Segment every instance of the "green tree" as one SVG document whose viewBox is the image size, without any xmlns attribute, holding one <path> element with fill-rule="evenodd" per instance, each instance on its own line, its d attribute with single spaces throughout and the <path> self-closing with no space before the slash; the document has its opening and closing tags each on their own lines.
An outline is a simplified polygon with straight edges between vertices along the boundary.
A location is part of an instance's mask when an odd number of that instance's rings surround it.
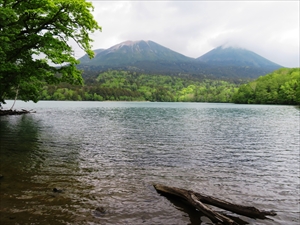
<svg viewBox="0 0 300 225">
<path fill-rule="evenodd" d="M 280 87 L 280 92 L 281 98 L 285 99 L 286 103 L 290 104 L 297 103 L 299 104 L 299 99 L 297 99 L 297 91 L 299 91 L 298 85 L 299 87 L 299 81 L 297 80 L 291 80 L 286 82 Z"/>
<path fill-rule="evenodd" d="M 240 86 L 239 90 L 234 94 L 233 99 L 234 103 L 243 103 L 266 104 L 287 104 L 291 105 L 300 103 L 300 92 L 299 83 L 300 77 L 299 68 L 282 68 L 271 73 L 260 77 L 254 81 L 244 85 Z"/>
<path fill-rule="evenodd" d="M 70 44 L 71 40 L 75 41 L 91 58 L 94 54 L 91 48 L 91 39 L 89 33 L 102 29 L 94 19 L 91 13 L 93 7 L 91 3 L 84 0 L 0 0 L 0 102 L 4 103 L 6 98 L 14 98 L 17 92 L 20 99 L 26 101 L 32 100 L 36 102 L 42 89 L 45 84 L 56 84 L 60 82 L 66 82 L 72 84 L 82 84 L 83 80 L 81 76 L 81 72 L 76 68 L 77 60 L 75 59 L 73 50 Z"/>
</svg>

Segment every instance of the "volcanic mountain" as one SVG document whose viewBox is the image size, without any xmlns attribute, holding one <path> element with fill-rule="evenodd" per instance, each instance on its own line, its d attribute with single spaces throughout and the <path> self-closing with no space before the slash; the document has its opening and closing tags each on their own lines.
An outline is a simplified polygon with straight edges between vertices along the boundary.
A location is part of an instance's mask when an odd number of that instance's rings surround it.
<svg viewBox="0 0 300 225">
<path fill-rule="evenodd" d="M 251 51 L 242 48 L 226 47 L 220 46 L 216 48 L 203 55 L 196 59 L 198 61 L 207 63 L 211 65 L 218 66 L 228 66 L 245 67 L 249 67 L 266 69 L 275 70 L 281 67 L 281 66 L 268 60 L 257 54 Z"/>
<path fill-rule="evenodd" d="M 157 61 L 172 62 L 184 62 L 194 60 L 194 59 L 185 56 L 160 45 L 152 41 L 145 41 L 126 41 L 111 47 L 105 50 L 101 49 L 95 51 L 95 58 L 89 61 L 87 57 L 80 59 L 81 63 L 88 65 L 99 66 L 103 65 L 118 66 L 124 66 L 133 65 L 138 62 L 146 61 L 151 62 Z"/>
<path fill-rule="evenodd" d="M 79 68 L 88 71 L 104 71 L 108 69 L 125 70 L 135 71 L 152 74 L 164 74 L 171 75 L 186 74 L 195 76 L 206 77 L 231 78 L 255 78 L 282 67 L 260 56 L 253 52 L 244 49 L 236 48 L 227 48 L 219 47 L 205 54 L 197 59 L 185 56 L 168 48 L 151 41 L 142 41 L 126 41 L 106 49 L 101 49 L 95 50 L 95 58 L 89 59 L 86 55 L 79 59 L 80 63 Z"/>
</svg>

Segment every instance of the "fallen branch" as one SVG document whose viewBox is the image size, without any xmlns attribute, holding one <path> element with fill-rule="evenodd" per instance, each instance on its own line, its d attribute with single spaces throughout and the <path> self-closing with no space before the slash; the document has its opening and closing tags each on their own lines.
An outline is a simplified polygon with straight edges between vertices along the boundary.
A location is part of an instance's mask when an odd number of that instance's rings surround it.
<svg viewBox="0 0 300 225">
<path fill-rule="evenodd" d="M 220 199 L 205 195 L 189 190 L 182 189 L 174 187 L 170 187 L 158 184 L 155 184 L 154 187 L 158 192 L 178 197 L 187 201 L 191 205 L 193 206 L 201 212 L 206 216 L 213 222 L 228 225 L 238 225 L 238 223 L 227 217 L 219 213 L 215 212 L 204 204 L 214 205 L 213 206 L 227 210 L 237 214 L 242 215 L 253 218 L 266 219 L 266 215 L 276 216 L 276 213 L 272 211 L 262 211 L 254 207 L 250 207 L 231 203 Z"/>
<path fill-rule="evenodd" d="M 11 115 L 20 115 L 30 113 L 34 113 L 37 111 L 29 110 L 30 111 L 22 109 L 22 111 L 12 110 L 0 110 L 0 116 Z"/>
</svg>

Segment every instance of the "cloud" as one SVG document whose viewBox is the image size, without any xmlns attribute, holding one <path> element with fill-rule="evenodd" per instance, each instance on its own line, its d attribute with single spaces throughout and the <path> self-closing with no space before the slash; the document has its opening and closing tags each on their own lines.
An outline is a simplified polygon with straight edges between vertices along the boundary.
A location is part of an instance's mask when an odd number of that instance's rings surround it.
<svg viewBox="0 0 300 225">
<path fill-rule="evenodd" d="M 103 48 L 108 48 L 123 41 L 132 40 L 151 40 L 171 49 L 187 56 L 196 58 L 217 47 L 225 44 L 244 48 L 253 51 L 270 60 L 281 65 L 289 67 L 299 67 L 299 1 L 180 1 L 98 1 L 92 0 L 95 9 L 93 14 L 98 22 L 103 28 L 103 31 L 92 35 L 94 49 Z M 76 55 L 81 56 L 83 53 L 76 49 Z"/>
</svg>

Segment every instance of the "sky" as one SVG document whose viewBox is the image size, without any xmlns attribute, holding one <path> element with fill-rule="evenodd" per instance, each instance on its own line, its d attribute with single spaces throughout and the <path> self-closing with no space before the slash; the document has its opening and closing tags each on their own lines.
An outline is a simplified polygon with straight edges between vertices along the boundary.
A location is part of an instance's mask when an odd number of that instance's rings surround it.
<svg viewBox="0 0 300 225">
<path fill-rule="evenodd" d="M 102 32 L 97 32 L 90 35 L 94 40 L 93 44 L 93 49 L 108 48 L 125 41 L 151 40 L 165 47 L 189 57 L 195 58 L 199 57 L 213 49 L 222 45 L 243 48 L 254 52 L 284 67 L 299 67 L 299 53 L 300 49 L 299 44 L 299 14 L 300 0 L 288 1 L 252 1 L 196 1 L 180 1 L 176 0 L 162 1 L 155 0 L 149 1 L 115 1 L 87 0 L 92 2 L 94 6 L 93 16 L 102 28 Z M 84 53 L 75 47 L 75 57 L 81 57 Z"/>
</svg>

